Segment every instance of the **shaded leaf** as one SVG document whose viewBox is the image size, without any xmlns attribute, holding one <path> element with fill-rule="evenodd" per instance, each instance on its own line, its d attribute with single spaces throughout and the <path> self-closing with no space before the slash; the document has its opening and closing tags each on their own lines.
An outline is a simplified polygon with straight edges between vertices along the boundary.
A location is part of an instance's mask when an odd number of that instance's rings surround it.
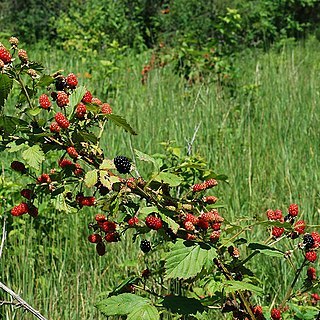
<svg viewBox="0 0 320 320">
<path fill-rule="evenodd" d="M 247 290 L 254 292 L 259 295 L 262 295 L 264 290 L 250 283 L 248 283 L 244 281 L 237 281 L 229 280 L 224 282 L 225 289 L 228 293 L 237 291 L 242 290 L 242 291 Z"/>
<path fill-rule="evenodd" d="M 182 240 L 178 240 L 172 247 L 166 258 L 165 265 L 166 272 L 165 279 L 177 278 L 182 279 L 186 279 L 195 276 L 200 273 L 203 268 L 206 264 L 211 262 L 217 256 L 216 252 L 214 248 L 208 245 L 196 243 L 190 243 Z"/>
<path fill-rule="evenodd" d="M 39 88 L 40 87 L 46 87 L 53 83 L 54 82 L 54 78 L 52 76 L 48 75 L 44 75 L 46 74 L 42 75 L 37 84 Z"/>
<path fill-rule="evenodd" d="M 116 125 L 121 127 L 126 131 L 132 134 L 133 135 L 137 135 L 137 134 L 133 129 L 127 122 L 124 118 L 118 115 L 112 114 L 104 114 L 105 118 L 106 117 L 116 124 Z"/>
<path fill-rule="evenodd" d="M 1 73 L 0 74 L 0 107 L 4 106 L 6 100 L 12 88 L 13 84 L 13 80 L 6 75 Z"/>
<path fill-rule="evenodd" d="M 33 145 L 35 146 L 30 147 L 23 152 L 22 155 L 23 158 L 28 165 L 29 166 L 37 170 L 39 170 L 42 162 L 45 160 L 44 152 L 42 150 L 38 145 Z"/>
<path fill-rule="evenodd" d="M 281 251 L 272 247 L 263 244 L 257 243 L 250 243 L 248 246 L 249 249 L 254 250 L 258 250 L 259 252 L 269 256 L 279 257 L 283 257 L 284 253 Z"/>
<path fill-rule="evenodd" d="M 31 115 L 31 116 L 35 116 L 39 114 L 41 112 L 42 108 L 38 107 L 37 108 L 29 109 L 28 108 L 27 113 Z"/>
<path fill-rule="evenodd" d="M 173 313 L 178 313 L 184 315 L 195 314 L 198 312 L 202 313 L 205 310 L 203 305 L 201 304 L 200 300 L 193 298 L 189 298 L 181 296 L 167 296 L 163 299 L 162 303 L 163 307 L 164 307 L 169 310 Z"/>
<path fill-rule="evenodd" d="M 1 117 L 0 118 L 0 127 L 2 127 L 6 132 L 10 132 L 11 133 L 16 130 L 17 127 L 22 130 L 28 127 L 28 123 L 25 121 L 15 117 L 9 116 L 3 116 Z"/>
</svg>

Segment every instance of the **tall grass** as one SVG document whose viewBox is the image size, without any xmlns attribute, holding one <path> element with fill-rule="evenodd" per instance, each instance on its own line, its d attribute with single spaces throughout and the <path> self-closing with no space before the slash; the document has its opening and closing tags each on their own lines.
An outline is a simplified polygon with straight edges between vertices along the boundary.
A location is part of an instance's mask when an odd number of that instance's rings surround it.
<svg viewBox="0 0 320 320">
<path fill-rule="evenodd" d="M 140 84 L 140 71 L 147 57 L 141 56 L 122 61 L 123 66 L 113 77 L 113 82 L 121 84 L 112 94 L 112 106 L 115 113 L 123 115 L 139 134 L 131 138 L 112 124 L 106 129 L 103 142 L 104 151 L 111 158 L 119 154 L 131 156 L 131 146 L 147 153 L 155 153 L 161 151 L 160 141 L 175 140 L 178 145 L 187 147 L 188 142 L 196 135 L 192 151 L 200 153 L 208 159 L 209 165 L 217 171 L 228 175 L 230 184 L 220 184 L 216 193 L 226 205 L 223 215 L 234 222 L 265 215 L 266 208 L 279 208 L 285 210 L 292 201 L 298 203 L 304 219 L 313 224 L 318 224 L 320 159 L 318 152 L 320 145 L 319 122 L 320 59 L 318 42 L 312 42 L 263 54 L 250 53 L 239 61 L 240 76 L 236 93 L 232 98 L 213 83 L 190 86 L 173 74 L 169 67 L 152 71 L 146 86 Z M 50 319 L 102 319 L 93 306 L 101 292 L 109 290 L 123 279 L 123 274 L 140 272 L 145 267 L 138 264 L 141 254 L 130 240 L 109 246 L 107 256 L 98 258 L 93 247 L 86 240 L 88 233 L 86 226 L 95 212 L 85 210 L 77 214 L 64 216 L 57 212 L 46 213 L 45 206 L 41 213 L 42 218 L 37 224 L 27 219 L 16 222 L 11 226 L 6 248 L 1 260 L 0 278 Z M 54 52 L 38 52 L 48 69 L 54 71 L 59 68 L 78 73 L 93 92 L 103 100 L 107 100 L 106 87 L 109 83 L 103 66 L 82 61 L 71 55 L 58 54 Z M 251 267 L 255 270 L 265 286 L 267 294 L 260 302 L 269 304 L 274 295 L 282 296 L 286 286 L 278 286 L 290 281 L 285 263 L 276 263 L 272 268 L 260 256 L 252 262 Z M 31 316 L 13 308 L 1 307 L 0 314 L 4 319 L 31 319 Z M 262 240 L 268 236 L 264 229 L 246 233 L 249 239 Z M 6 170 L 2 177 L 7 187 L 12 177 Z M 90 72 L 91 78 L 83 79 L 86 72 Z M 9 299 L 0 292 L 0 300 Z M 4 167 L 9 165 L 3 160 Z"/>
</svg>

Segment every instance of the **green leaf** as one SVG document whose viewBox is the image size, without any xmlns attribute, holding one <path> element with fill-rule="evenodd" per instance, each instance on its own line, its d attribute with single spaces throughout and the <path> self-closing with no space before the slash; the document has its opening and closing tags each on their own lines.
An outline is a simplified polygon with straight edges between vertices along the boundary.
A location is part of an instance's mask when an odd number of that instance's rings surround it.
<svg viewBox="0 0 320 320">
<path fill-rule="evenodd" d="M 37 170 L 39 170 L 42 162 L 45 160 L 45 156 L 43 151 L 42 150 L 38 145 L 34 145 L 23 152 L 22 155 L 23 158 L 29 166 Z"/>
<path fill-rule="evenodd" d="M 319 314 L 319 308 L 308 306 L 298 305 L 291 303 L 290 305 L 289 303 L 289 308 L 294 312 L 295 316 L 297 319 L 306 320 L 312 320 L 316 319 L 317 314 Z"/>
<path fill-rule="evenodd" d="M 84 86 L 79 86 L 79 87 L 75 89 L 69 98 L 69 105 L 72 107 L 74 107 L 80 103 L 83 97 L 87 90 L 86 89 Z"/>
<path fill-rule="evenodd" d="M 126 315 L 130 313 L 136 309 L 149 304 L 150 300 L 146 299 L 134 294 L 124 293 L 119 295 L 110 297 L 99 302 L 96 306 L 103 314 L 107 316 L 118 315 Z"/>
<path fill-rule="evenodd" d="M 262 295 L 264 290 L 250 283 L 248 283 L 244 281 L 238 281 L 228 280 L 230 281 L 225 281 L 224 284 L 226 292 L 229 293 L 241 290 L 248 290 L 254 292 L 258 295 Z"/>
<path fill-rule="evenodd" d="M 66 202 L 65 193 L 59 193 L 55 199 L 54 205 L 55 203 L 55 208 L 56 210 L 64 212 L 69 213 L 73 211 L 73 208 Z"/>
<path fill-rule="evenodd" d="M 22 149 L 26 148 L 28 146 L 24 143 L 22 143 L 17 145 L 15 141 L 8 143 L 7 145 L 7 149 L 8 147 L 7 151 L 10 153 L 16 152 L 21 150 Z"/>
<path fill-rule="evenodd" d="M 134 151 L 136 155 L 140 161 L 151 162 L 155 165 L 157 164 L 156 159 L 151 156 L 140 151 L 136 149 L 134 149 Z"/>
<path fill-rule="evenodd" d="M 157 207 L 152 206 L 150 207 L 144 207 L 140 209 L 139 208 L 139 213 L 138 213 L 140 220 L 144 220 L 149 214 L 154 213 L 154 212 L 159 213 L 159 209 L 158 211 Z"/>
<path fill-rule="evenodd" d="M 93 171 L 89 171 L 86 173 L 84 181 L 87 187 L 90 188 L 92 187 L 97 183 L 98 179 L 98 171 L 96 170 L 91 170 Z"/>
<path fill-rule="evenodd" d="M 12 88 L 13 84 L 13 80 L 6 75 L 1 73 L 0 74 L 0 107 L 3 107 Z"/>
<path fill-rule="evenodd" d="M 6 132 L 10 132 L 11 133 L 16 130 L 17 126 L 19 129 L 23 129 L 28 127 L 28 123 L 25 121 L 15 117 L 9 116 L 4 116 L 0 117 L 0 127 L 2 127 Z"/>
<path fill-rule="evenodd" d="M 159 212 L 160 215 L 162 220 L 166 223 L 167 223 L 170 228 L 176 233 L 178 231 L 179 227 L 180 227 L 178 223 L 177 223 L 172 219 L 165 214 L 161 212 Z"/>
<path fill-rule="evenodd" d="M 124 118 L 118 115 L 112 114 L 104 114 L 104 116 L 111 120 L 113 122 L 118 126 L 122 127 L 124 130 L 132 134 L 133 135 L 137 135 L 137 134 L 127 122 Z"/>
<path fill-rule="evenodd" d="M 107 170 L 114 169 L 116 168 L 113 161 L 109 159 L 104 159 L 102 163 L 99 168 L 102 170 Z"/>
<path fill-rule="evenodd" d="M 250 243 L 248 246 L 248 248 L 252 250 L 256 250 L 263 254 L 270 256 L 277 257 L 283 257 L 284 255 L 285 254 L 281 251 L 272 247 L 263 244 L 257 243 Z"/>
<path fill-rule="evenodd" d="M 148 304 L 146 304 L 144 305 L 136 308 L 128 315 L 127 320 L 135 320 L 139 319 L 144 320 L 156 320 L 160 319 L 160 316 L 158 311 L 156 307 L 152 305 Z"/>
<path fill-rule="evenodd" d="M 196 243 L 190 243 L 182 240 L 178 240 L 172 247 L 171 251 L 167 254 L 167 258 L 165 262 L 165 266 L 166 272 L 165 279 L 177 278 L 182 279 L 186 279 L 195 276 L 200 273 L 204 266 L 206 264 L 210 262 L 217 256 L 216 252 L 214 248 L 208 245 Z"/>
<path fill-rule="evenodd" d="M 39 88 L 40 87 L 46 87 L 53 83 L 54 82 L 54 78 L 52 76 L 48 75 L 44 75 L 46 74 L 42 75 L 37 84 Z"/>
<path fill-rule="evenodd" d="M 41 112 L 42 108 L 38 107 L 37 108 L 29 109 L 27 110 L 28 114 L 32 115 L 30 116 L 35 116 L 39 114 Z"/>
<path fill-rule="evenodd" d="M 156 181 L 165 183 L 169 185 L 170 186 L 175 187 L 180 185 L 182 181 L 182 179 L 178 176 L 174 174 L 167 172 L 161 172 L 153 179 Z"/>
<path fill-rule="evenodd" d="M 163 299 L 162 303 L 163 307 L 170 310 L 173 313 L 177 313 L 183 315 L 196 314 L 198 311 L 202 313 L 204 311 L 204 307 L 201 303 L 200 300 L 193 298 L 189 298 L 181 296 L 167 296 Z"/>
</svg>

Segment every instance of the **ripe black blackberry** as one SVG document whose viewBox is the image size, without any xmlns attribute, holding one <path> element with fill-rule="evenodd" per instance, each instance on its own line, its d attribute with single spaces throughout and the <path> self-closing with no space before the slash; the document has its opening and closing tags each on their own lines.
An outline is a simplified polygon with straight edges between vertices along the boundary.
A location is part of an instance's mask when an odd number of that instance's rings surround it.
<svg viewBox="0 0 320 320">
<path fill-rule="evenodd" d="M 314 240 L 311 234 L 305 234 L 303 238 L 303 243 L 304 243 L 306 248 L 308 249 L 312 247 L 313 247 L 314 243 Z"/>
<path fill-rule="evenodd" d="M 147 252 L 151 251 L 151 243 L 147 240 L 142 240 L 140 245 L 140 249 L 145 253 L 149 253 Z"/>
<path fill-rule="evenodd" d="M 128 173 L 130 172 L 131 164 L 129 160 L 129 159 L 124 156 L 118 156 L 114 158 L 114 165 L 115 165 L 118 172 L 122 174 Z"/>
</svg>

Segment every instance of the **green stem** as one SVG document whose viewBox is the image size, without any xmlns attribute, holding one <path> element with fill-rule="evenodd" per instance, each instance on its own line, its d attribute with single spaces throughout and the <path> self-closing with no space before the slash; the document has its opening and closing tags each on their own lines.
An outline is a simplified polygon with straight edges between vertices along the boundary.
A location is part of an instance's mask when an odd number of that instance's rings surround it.
<svg viewBox="0 0 320 320">
<path fill-rule="evenodd" d="M 30 108 L 32 109 L 33 107 L 31 100 L 24 84 L 19 74 L 18 74 L 16 79 L 20 85 L 23 91 L 28 103 Z"/>
<path fill-rule="evenodd" d="M 295 274 L 295 276 L 291 284 L 287 290 L 287 291 L 284 298 L 283 299 L 280 305 L 280 308 L 283 308 L 288 299 L 291 295 L 294 287 L 300 275 L 302 270 L 306 264 L 307 260 L 305 258 L 301 266 L 297 271 Z"/>
</svg>

